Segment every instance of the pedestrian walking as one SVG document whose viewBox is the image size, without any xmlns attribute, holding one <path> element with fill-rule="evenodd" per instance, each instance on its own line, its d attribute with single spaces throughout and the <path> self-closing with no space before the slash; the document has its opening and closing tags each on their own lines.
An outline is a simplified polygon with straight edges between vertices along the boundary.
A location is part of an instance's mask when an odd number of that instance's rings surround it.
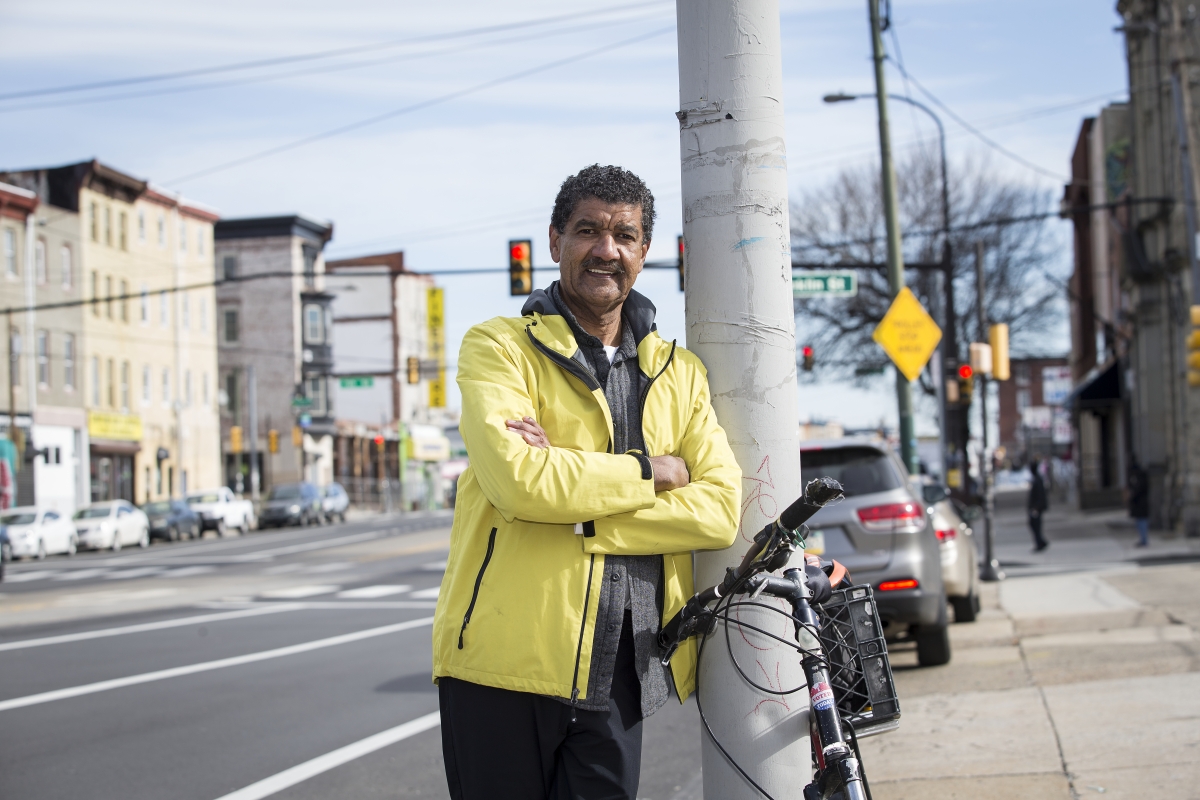
<svg viewBox="0 0 1200 800">
<path fill-rule="evenodd" d="M 1127 485 L 1129 513 L 1134 520 L 1138 533 L 1137 547 L 1146 547 L 1149 543 L 1148 535 L 1149 529 L 1149 490 L 1147 474 L 1135 457 L 1128 472 Z"/>
<path fill-rule="evenodd" d="M 461 343 L 457 379 L 462 393 L 461 431 L 471 462 L 459 480 L 450 552 L 435 615 L 433 676 L 439 687 L 444 763 L 453 800 L 635 800 L 640 776 L 642 721 L 667 701 L 672 684 L 681 702 L 695 689 L 695 640 L 675 654 L 668 671 L 661 666 L 656 634 L 693 593 L 692 550 L 727 548 L 737 536 L 741 473 L 711 405 L 704 368 L 696 356 L 658 336 L 653 303 L 632 289 L 648 253 L 655 214 L 653 197 L 641 178 L 619 167 L 592 165 L 562 182 L 548 227 L 550 254 L 560 266 L 559 280 L 532 293 L 518 318 L 496 318 L 471 328 Z"/>
<path fill-rule="evenodd" d="M 1040 472 L 1038 459 L 1033 459 L 1030 464 L 1031 482 L 1027 505 L 1029 524 L 1033 535 L 1035 552 L 1040 552 L 1048 548 L 1048 543 L 1044 536 L 1043 529 L 1044 514 L 1049 505 L 1046 487 Z"/>
</svg>

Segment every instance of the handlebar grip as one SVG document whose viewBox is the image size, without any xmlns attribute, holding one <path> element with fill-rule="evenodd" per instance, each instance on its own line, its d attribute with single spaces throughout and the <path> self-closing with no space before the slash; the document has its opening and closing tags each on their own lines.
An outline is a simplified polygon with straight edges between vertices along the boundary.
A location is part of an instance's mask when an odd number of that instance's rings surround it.
<svg viewBox="0 0 1200 800">
<path fill-rule="evenodd" d="M 779 517 L 779 523 L 788 530 L 796 530 L 831 501 L 844 496 L 843 489 L 838 482 L 830 478 L 822 477 L 809 482 L 805 489 L 803 496 L 788 507 Z"/>
</svg>

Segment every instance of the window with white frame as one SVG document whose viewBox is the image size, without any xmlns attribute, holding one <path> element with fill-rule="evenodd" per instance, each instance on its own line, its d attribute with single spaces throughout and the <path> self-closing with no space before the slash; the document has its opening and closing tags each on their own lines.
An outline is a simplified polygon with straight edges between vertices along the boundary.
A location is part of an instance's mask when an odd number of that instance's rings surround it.
<svg viewBox="0 0 1200 800">
<path fill-rule="evenodd" d="M 76 385 L 75 366 L 76 357 L 75 348 L 75 337 L 71 334 L 64 334 L 63 339 L 63 386 L 65 390 L 73 391 Z"/>
<path fill-rule="evenodd" d="M 202 403 L 207 407 L 210 401 L 209 378 L 209 374 L 205 371 L 202 375 Z"/>
<path fill-rule="evenodd" d="M 165 247 L 166 243 L 166 223 L 164 214 L 160 211 L 157 220 L 157 242 L 160 247 Z"/>
<path fill-rule="evenodd" d="M 36 241 L 34 255 L 36 280 L 38 284 L 45 284 L 47 281 L 47 245 L 45 239 L 39 237 Z"/>
<path fill-rule="evenodd" d="M 314 304 L 309 304 L 304 307 L 304 339 L 307 344 L 323 344 L 325 339 L 323 312 L 321 306 Z"/>
<path fill-rule="evenodd" d="M 92 201 L 89 207 L 89 217 L 90 237 L 92 241 L 99 242 L 98 204 Z"/>
<path fill-rule="evenodd" d="M 65 244 L 60 249 L 61 284 L 64 289 L 69 289 L 73 287 L 74 272 L 73 255 L 71 247 Z"/>
<path fill-rule="evenodd" d="M 113 242 L 113 226 L 112 209 L 109 205 L 104 207 L 104 240 L 106 245 L 112 246 Z"/>
<path fill-rule="evenodd" d="M 147 285 L 142 284 L 140 291 L 140 321 L 144 324 L 149 324 L 150 311 L 149 294 Z"/>
<path fill-rule="evenodd" d="M 207 332 L 209 327 L 208 324 L 208 313 L 207 298 L 202 296 L 199 300 L 199 323 L 201 332 Z"/>
<path fill-rule="evenodd" d="M 161 386 L 162 394 L 162 401 L 164 405 L 169 405 L 171 400 L 170 369 L 168 368 L 163 368 L 162 373 L 162 382 Z"/>
<path fill-rule="evenodd" d="M 124 361 L 121 366 L 120 379 L 120 407 L 123 412 L 128 412 L 130 407 L 130 391 L 131 369 L 130 362 Z"/>
<path fill-rule="evenodd" d="M 148 365 L 143 365 L 142 374 L 142 399 L 143 405 L 149 405 L 152 400 L 152 386 L 151 367 Z"/>
<path fill-rule="evenodd" d="M 187 247 L 187 229 L 186 222 L 181 219 L 178 224 L 179 250 L 186 253 Z"/>
<path fill-rule="evenodd" d="M 11 373 L 13 386 L 21 386 L 21 376 L 20 359 L 22 348 L 22 338 L 20 332 L 14 328 L 10 332 Z"/>
<path fill-rule="evenodd" d="M 186 370 L 184 378 L 184 404 L 189 407 L 192 405 L 193 399 L 192 378 L 192 374 L 191 370 Z"/>
<path fill-rule="evenodd" d="M 138 238 L 140 243 L 146 243 L 146 226 L 145 209 L 138 209 Z"/>
<path fill-rule="evenodd" d="M 50 383 L 49 332 L 43 329 L 36 332 L 35 346 L 36 350 L 36 361 L 37 381 L 40 388 L 47 388 Z"/>
<path fill-rule="evenodd" d="M 190 327 L 190 309 L 189 296 L 187 292 L 183 292 L 181 295 L 181 324 L 184 330 L 188 330 Z"/>
<path fill-rule="evenodd" d="M 205 253 L 205 246 L 207 227 L 202 224 L 198 224 L 196 228 L 197 250 L 197 254 L 203 256 Z"/>
<path fill-rule="evenodd" d="M 319 376 L 306 379 L 305 383 L 306 395 L 312 402 L 310 409 L 310 413 L 314 416 L 326 416 L 328 412 L 327 395 L 327 379 Z"/>
<path fill-rule="evenodd" d="M 226 344 L 237 344 L 240 340 L 240 321 L 238 308 L 225 308 L 222 313 L 222 341 Z"/>
<path fill-rule="evenodd" d="M 17 252 L 16 231 L 10 227 L 3 228 L 3 254 L 6 274 L 11 277 L 18 276 Z"/>
<path fill-rule="evenodd" d="M 94 356 L 91 359 L 91 405 L 94 407 L 100 407 L 101 389 L 101 378 L 100 361 L 98 357 Z"/>
</svg>

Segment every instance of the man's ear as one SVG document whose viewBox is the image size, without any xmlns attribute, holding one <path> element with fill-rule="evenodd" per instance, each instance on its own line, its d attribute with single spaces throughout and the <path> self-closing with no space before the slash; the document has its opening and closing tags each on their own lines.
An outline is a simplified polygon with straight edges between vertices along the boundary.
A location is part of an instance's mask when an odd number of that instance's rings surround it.
<svg viewBox="0 0 1200 800">
<path fill-rule="evenodd" d="M 553 224 L 549 224 L 549 246 L 552 259 L 555 263 L 559 263 L 561 252 L 560 246 L 561 240 L 561 233 L 557 230 Z"/>
</svg>

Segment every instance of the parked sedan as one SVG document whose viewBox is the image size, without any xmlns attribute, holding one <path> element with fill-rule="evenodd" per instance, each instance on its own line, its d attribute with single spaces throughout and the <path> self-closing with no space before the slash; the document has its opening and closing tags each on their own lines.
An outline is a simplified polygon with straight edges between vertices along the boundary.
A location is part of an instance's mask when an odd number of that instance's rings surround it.
<svg viewBox="0 0 1200 800">
<path fill-rule="evenodd" d="M 331 483 L 321 489 L 322 493 L 322 507 L 325 520 L 331 522 L 336 518 L 343 524 L 346 520 L 346 514 L 349 504 L 349 498 L 344 488 L 339 483 Z"/>
<path fill-rule="evenodd" d="M 921 498 L 914 493 L 900 459 L 882 446 L 866 440 L 848 439 L 802 443 L 801 464 L 803 482 L 826 475 L 842 483 L 847 499 L 822 509 L 810 521 L 809 550 L 838 560 L 848 568 L 855 583 L 872 585 L 885 630 L 905 629 L 916 643 L 919 664 L 926 666 L 945 664 L 950 660 L 949 624 L 938 542 Z"/>
<path fill-rule="evenodd" d="M 3 581 L 5 571 L 7 562 L 11 560 L 11 547 L 6 528 L 0 524 L 0 581 Z"/>
<path fill-rule="evenodd" d="M 264 528 L 291 525 L 305 526 L 311 524 L 320 524 L 324 518 L 321 491 L 313 483 L 303 482 L 277 485 L 273 487 L 263 507 L 259 520 L 259 527 Z"/>
<path fill-rule="evenodd" d="M 72 556 L 76 551 L 78 542 L 74 527 L 69 519 L 53 510 L 30 506 L 10 509 L 0 517 L 0 521 L 7 529 L 13 558 L 33 557 L 41 559 L 50 554 L 65 553 Z"/>
<path fill-rule="evenodd" d="M 79 546 L 91 549 L 111 549 L 118 552 L 124 545 L 136 544 L 144 548 L 150 545 L 149 522 L 145 512 L 124 500 L 95 503 L 77 511 L 74 517 Z"/>
<path fill-rule="evenodd" d="M 169 500 L 144 504 L 141 508 L 148 518 L 151 538 L 162 538 L 168 541 L 177 541 L 181 538 L 199 538 L 202 534 L 202 525 L 200 515 L 185 502 L 178 500 Z"/>
<path fill-rule="evenodd" d="M 951 501 L 948 489 L 928 476 L 922 476 L 918 481 L 921 493 L 927 505 L 927 512 L 932 521 L 941 554 L 942 573 L 948 600 L 953 608 L 956 622 L 971 622 L 975 620 L 980 608 L 978 586 L 979 582 L 978 553 L 972 529 Z"/>
</svg>

